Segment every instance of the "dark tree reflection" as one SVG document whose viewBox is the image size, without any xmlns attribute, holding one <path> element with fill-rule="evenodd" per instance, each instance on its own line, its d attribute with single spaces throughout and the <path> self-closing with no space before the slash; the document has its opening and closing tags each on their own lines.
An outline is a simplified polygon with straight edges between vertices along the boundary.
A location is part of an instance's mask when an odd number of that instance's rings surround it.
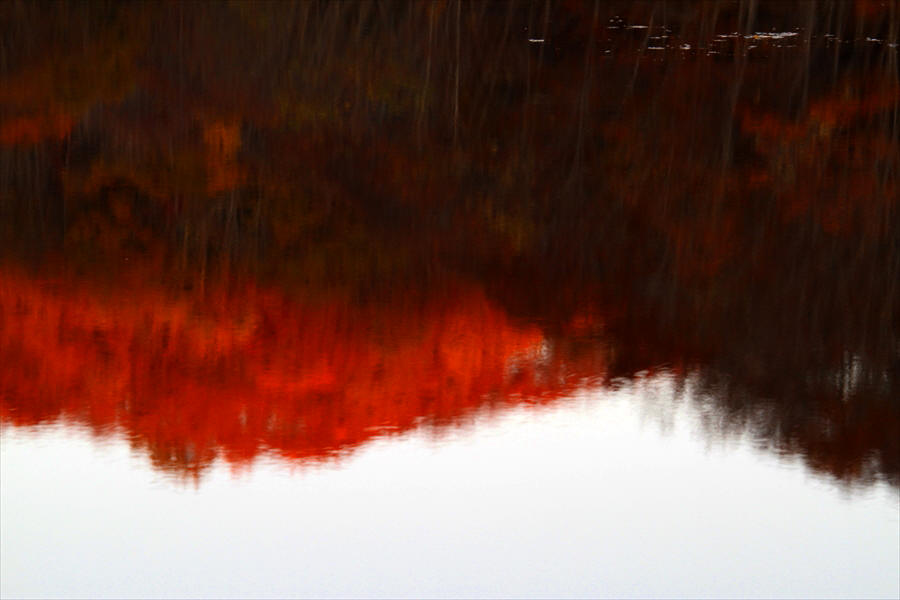
<svg viewBox="0 0 900 600">
<path fill-rule="evenodd" d="M 124 432 L 162 468 L 197 473 L 217 455 L 241 463 L 268 449 L 304 461 L 339 454 L 384 431 L 406 430 L 422 422 L 453 423 L 487 404 L 553 401 L 588 381 L 605 384 L 649 370 L 697 378 L 708 399 L 707 426 L 712 435 L 749 431 L 773 450 L 802 456 L 811 467 L 845 482 L 900 481 L 900 259 L 897 6 L 889 2 L 466 2 L 427 3 L 3 3 L 0 7 L 0 411 L 4 424 L 29 425 L 61 419 Z"/>
</svg>

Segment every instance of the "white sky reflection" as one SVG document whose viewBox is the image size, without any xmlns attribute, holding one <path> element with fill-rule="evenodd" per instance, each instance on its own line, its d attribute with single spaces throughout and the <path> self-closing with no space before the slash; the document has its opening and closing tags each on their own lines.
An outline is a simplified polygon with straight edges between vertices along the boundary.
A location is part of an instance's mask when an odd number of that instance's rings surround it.
<svg viewBox="0 0 900 600">
<path fill-rule="evenodd" d="M 350 596 L 479 597 L 898 597 L 900 523 L 897 492 L 885 484 L 852 490 L 814 476 L 800 464 L 754 448 L 748 440 L 713 442 L 699 433 L 690 411 L 666 401 L 669 383 L 663 378 L 615 391 L 588 392 L 550 407 L 484 414 L 471 424 L 436 435 L 426 430 L 376 440 L 337 464 L 293 469 L 277 459 L 261 461 L 237 477 L 225 463 L 217 463 L 196 487 L 177 483 L 152 470 L 146 457 L 133 454 L 124 441 L 101 442 L 60 426 L 38 432 L 5 427 L 0 445 L 0 524 L 0 591 L 3 597 L 344 597 Z"/>
</svg>

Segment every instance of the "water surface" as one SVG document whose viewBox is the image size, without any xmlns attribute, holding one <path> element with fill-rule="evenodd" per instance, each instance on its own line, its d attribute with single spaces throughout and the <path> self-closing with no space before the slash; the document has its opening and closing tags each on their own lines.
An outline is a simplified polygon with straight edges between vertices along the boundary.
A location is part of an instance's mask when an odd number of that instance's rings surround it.
<svg viewBox="0 0 900 600">
<path fill-rule="evenodd" d="M 3 596 L 535 596 L 896 597 L 900 592 L 900 253 L 897 35 L 900 18 L 891 2 L 697 2 L 347 4 L 2 4 L 0 71 L 0 549 Z"/>
</svg>

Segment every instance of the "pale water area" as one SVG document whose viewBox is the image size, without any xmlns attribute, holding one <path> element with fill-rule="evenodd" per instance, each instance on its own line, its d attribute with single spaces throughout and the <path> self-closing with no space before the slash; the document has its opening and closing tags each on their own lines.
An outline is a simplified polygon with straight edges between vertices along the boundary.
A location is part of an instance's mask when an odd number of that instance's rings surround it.
<svg viewBox="0 0 900 600">
<path fill-rule="evenodd" d="M 701 435 L 696 405 L 674 401 L 671 382 L 663 375 L 615 390 L 585 390 L 552 406 L 485 412 L 450 430 L 421 429 L 379 439 L 333 462 L 299 468 L 269 455 L 240 472 L 216 462 L 199 486 L 152 472 L 145 459 L 117 438 L 98 442 L 80 431 L 53 426 L 37 430 L 4 429 L 2 440 L 2 589 L 4 597 L 616 597 L 897 597 L 898 591 L 900 516 L 897 491 L 884 483 L 856 489 L 809 472 L 799 461 L 759 450 L 752 439 L 715 440 Z"/>
</svg>

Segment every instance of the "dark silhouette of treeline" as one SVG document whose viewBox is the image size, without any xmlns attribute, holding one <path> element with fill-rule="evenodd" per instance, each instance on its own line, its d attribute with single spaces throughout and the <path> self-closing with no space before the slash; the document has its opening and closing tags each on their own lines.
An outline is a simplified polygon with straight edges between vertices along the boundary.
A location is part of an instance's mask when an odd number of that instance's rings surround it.
<svg viewBox="0 0 900 600">
<path fill-rule="evenodd" d="M 711 402 L 710 433 L 750 430 L 774 450 L 802 455 L 812 467 L 846 482 L 900 481 L 900 297 L 897 5 L 890 2 L 448 2 L 424 3 L 3 3 L 0 9 L 0 245 L 5 291 L 0 317 L 3 420 L 26 425 L 64 416 L 103 427 L 125 427 L 163 465 L 190 470 L 218 452 L 248 458 L 269 446 L 290 456 L 317 457 L 363 442 L 379 427 L 407 428 L 430 418 L 450 423 L 493 398 L 559 397 L 587 379 L 607 383 L 658 368 L 699 380 Z M 422 354 L 477 354 L 477 342 L 438 335 L 427 342 L 414 334 L 447 321 L 490 332 L 500 341 L 475 365 L 442 358 L 409 381 L 400 366 Z M 333 308 L 315 332 L 297 323 L 309 306 Z M 390 379 L 369 403 L 385 405 L 359 412 L 360 400 L 378 377 Z M 114 326 L 101 326 L 123 310 L 129 293 L 143 309 Z M 134 380 L 168 373 L 173 383 L 161 393 Z M 255 304 L 256 288 L 283 298 L 278 311 Z M 37 305 L 54 316 L 58 330 L 27 319 Z M 336 358 L 308 374 L 297 366 L 329 351 Z M 306 426 L 274 441 L 277 423 L 301 423 Z M 214 397 L 225 394 L 233 404 L 216 417 Z M 235 321 L 254 324 L 239 341 L 231 332 Z M 72 317 L 76 298 L 96 308 Z M 289 357 L 273 368 L 267 360 L 280 349 Z M 40 373 L 45 386 L 34 387 L 23 373 Z M 169 341 L 173 327 L 183 334 L 183 347 Z M 354 369 L 368 374 L 349 392 Z M 193 315 L 218 334 L 189 325 Z M 193 408 L 172 400 L 197 397 Z M 222 310 L 243 305 L 244 316 Z M 467 381 L 454 393 L 448 381 Z"/>
</svg>

